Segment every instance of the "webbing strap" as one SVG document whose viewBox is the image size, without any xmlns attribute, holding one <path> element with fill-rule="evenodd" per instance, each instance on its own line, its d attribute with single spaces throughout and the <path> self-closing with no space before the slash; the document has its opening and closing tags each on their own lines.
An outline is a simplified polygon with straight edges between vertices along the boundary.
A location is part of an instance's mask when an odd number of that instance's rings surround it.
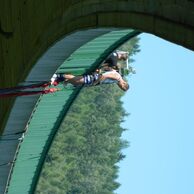
<svg viewBox="0 0 194 194">
<path fill-rule="evenodd" d="M 26 96 L 40 94 L 46 94 L 55 92 L 61 90 L 57 88 L 52 88 L 40 90 L 27 90 L 26 92 L 26 89 L 32 89 L 41 88 L 45 88 L 50 85 L 50 82 L 39 82 L 41 83 L 32 84 L 23 86 L 19 86 L 8 88 L 6 88 L 0 89 L 0 97 L 11 97 L 22 96 Z"/>
</svg>

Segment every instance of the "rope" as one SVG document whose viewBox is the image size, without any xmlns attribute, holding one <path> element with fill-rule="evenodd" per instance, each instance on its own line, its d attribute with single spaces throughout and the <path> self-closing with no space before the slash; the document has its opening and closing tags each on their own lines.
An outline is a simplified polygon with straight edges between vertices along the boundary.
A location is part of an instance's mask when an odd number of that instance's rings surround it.
<svg viewBox="0 0 194 194">
<path fill-rule="evenodd" d="M 40 94 L 46 94 L 53 93 L 57 91 L 62 90 L 57 88 L 52 88 L 41 90 L 34 91 L 32 90 L 24 91 L 27 89 L 43 88 L 47 88 L 45 87 L 50 86 L 50 82 L 41 82 L 39 83 L 26 85 L 13 87 L 9 88 L 6 88 L 0 89 L 0 98 L 7 97 L 25 96 Z"/>
<path fill-rule="evenodd" d="M 46 81 L 42 82 L 41 82 L 33 84 L 19 86 L 7 88 L 4 88 L 0 89 L 0 93 L 5 92 L 9 92 L 10 91 L 11 92 L 17 90 L 29 89 L 36 88 L 40 88 L 40 87 L 44 88 L 50 85 L 50 82 Z"/>
<path fill-rule="evenodd" d="M 55 88 L 49 88 L 51 89 L 47 89 L 38 91 L 21 91 L 15 92 L 17 91 L 13 92 L 0 94 L 0 97 L 11 97 L 22 96 L 26 96 L 40 94 L 46 94 L 53 93 L 60 90 L 61 89 Z"/>
</svg>

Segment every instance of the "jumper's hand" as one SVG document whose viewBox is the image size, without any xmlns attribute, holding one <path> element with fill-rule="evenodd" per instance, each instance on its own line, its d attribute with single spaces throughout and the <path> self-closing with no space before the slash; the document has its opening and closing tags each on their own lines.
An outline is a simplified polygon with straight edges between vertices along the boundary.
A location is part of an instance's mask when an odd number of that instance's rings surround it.
<svg viewBox="0 0 194 194">
<path fill-rule="evenodd" d="M 93 83 L 94 86 L 98 84 L 99 82 L 99 80 L 97 80 L 94 82 Z"/>
<path fill-rule="evenodd" d="M 98 84 L 106 78 L 102 75 L 99 75 L 99 77 L 93 84 L 93 85 L 97 85 Z"/>
</svg>

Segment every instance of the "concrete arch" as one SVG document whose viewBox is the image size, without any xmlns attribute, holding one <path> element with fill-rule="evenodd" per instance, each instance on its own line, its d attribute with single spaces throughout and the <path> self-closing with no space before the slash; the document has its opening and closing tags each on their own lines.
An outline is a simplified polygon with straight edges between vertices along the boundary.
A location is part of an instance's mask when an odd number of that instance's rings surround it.
<svg viewBox="0 0 194 194">
<path fill-rule="evenodd" d="M 16 85 L 26 77 L 36 62 L 51 45 L 60 39 L 83 29 L 110 28 L 131 28 L 150 33 L 185 47 L 194 51 L 194 0 L 188 0 L 118 0 L 60 0 L 56 1 L 52 0 L 44 0 L 40 1 L 34 0 L 29 1 L 27 0 L 18 1 L 12 0 L 2 0 L 0 4 L 0 88 Z M 0 129 L 3 121 L 6 122 L 5 115 L 11 106 L 11 99 L 1 99 L 0 104 Z M 6 81 L 9 77 L 10 81 L 8 86 Z"/>
<path fill-rule="evenodd" d="M 118 0 L 61 0 L 57 1 L 51 0 L 45 0 L 41 1 L 33 0 L 30 1 L 26 0 L 21 1 L 9 0 L 2 0 L 0 3 L 0 69 L 0 87 L 7 87 L 6 79 L 9 72 L 10 81 L 9 85 L 15 85 L 26 77 L 31 68 L 42 54 L 55 42 L 63 37 L 81 29 L 105 27 L 131 28 L 150 33 L 190 49 L 194 51 L 194 0 L 188 0 Z M 11 100 L 6 100 L 0 101 L 0 107 L 3 113 L 7 111 Z M 1 114 L 0 116 L 0 124 L 3 120 Z"/>
<path fill-rule="evenodd" d="M 4 66 L 10 66 L 10 64 L 17 63 L 19 64 L 15 70 L 19 73 L 23 69 L 27 73 L 36 60 L 46 51 L 48 47 L 62 37 L 78 30 L 88 28 L 111 27 L 119 27 L 137 29 L 144 32 L 148 32 L 160 37 L 188 48 L 194 50 L 194 2 L 190 0 L 160 0 L 156 1 L 152 0 L 119 0 L 64 0 L 56 1 L 50 0 L 40 2 L 35 0 L 29 1 L 26 0 L 18 2 L 11 0 L 2 0 L 0 8 L 0 39 L 1 51 L 0 60 Z"/>
</svg>

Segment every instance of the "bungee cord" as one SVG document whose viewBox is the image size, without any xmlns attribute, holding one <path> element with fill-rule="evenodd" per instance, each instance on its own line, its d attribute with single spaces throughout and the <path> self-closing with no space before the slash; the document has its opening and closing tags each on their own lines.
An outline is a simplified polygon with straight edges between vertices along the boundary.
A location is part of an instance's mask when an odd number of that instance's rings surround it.
<svg viewBox="0 0 194 194">
<path fill-rule="evenodd" d="M 40 94 L 47 94 L 56 92 L 62 90 L 58 88 L 45 88 L 51 85 L 50 82 L 46 81 L 43 82 L 35 83 L 31 84 L 18 86 L 14 87 L 6 88 L 1 88 L 0 91 L 0 98 L 10 97 L 25 96 Z M 32 89 L 37 89 L 39 88 L 44 88 L 41 90 L 34 90 Z M 32 90 L 29 90 L 30 89 Z"/>
</svg>

